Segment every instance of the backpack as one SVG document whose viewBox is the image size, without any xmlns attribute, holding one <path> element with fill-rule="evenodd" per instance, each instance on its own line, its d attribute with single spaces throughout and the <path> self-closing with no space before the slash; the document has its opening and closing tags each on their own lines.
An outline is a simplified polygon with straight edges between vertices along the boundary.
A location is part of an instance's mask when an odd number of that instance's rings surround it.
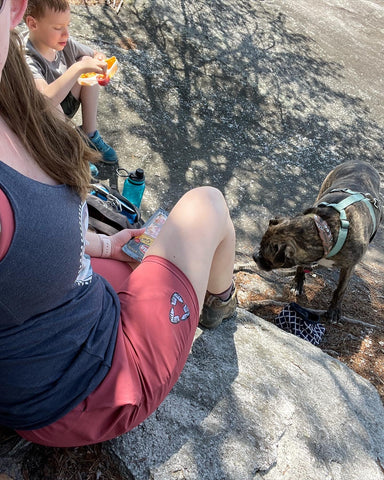
<svg viewBox="0 0 384 480">
<path fill-rule="evenodd" d="M 126 228 L 142 228 L 143 222 L 139 209 L 117 191 L 108 187 L 103 184 L 100 183 L 92 185 L 92 191 L 87 195 L 86 202 L 88 207 L 89 217 L 89 228 L 97 233 L 112 235 Z"/>
</svg>

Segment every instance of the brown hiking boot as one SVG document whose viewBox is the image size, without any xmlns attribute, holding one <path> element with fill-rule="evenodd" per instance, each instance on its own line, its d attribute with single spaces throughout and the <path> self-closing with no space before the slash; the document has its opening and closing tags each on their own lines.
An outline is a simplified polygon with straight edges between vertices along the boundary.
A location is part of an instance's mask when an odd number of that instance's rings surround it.
<svg viewBox="0 0 384 480">
<path fill-rule="evenodd" d="M 205 298 L 202 312 L 200 316 L 199 323 L 202 326 L 206 328 L 211 329 L 218 327 L 222 322 L 224 320 L 232 317 L 236 315 L 237 299 L 237 291 L 235 288 L 229 299 L 225 301 L 222 300 L 218 297 L 208 293 L 206 294 Z"/>
</svg>

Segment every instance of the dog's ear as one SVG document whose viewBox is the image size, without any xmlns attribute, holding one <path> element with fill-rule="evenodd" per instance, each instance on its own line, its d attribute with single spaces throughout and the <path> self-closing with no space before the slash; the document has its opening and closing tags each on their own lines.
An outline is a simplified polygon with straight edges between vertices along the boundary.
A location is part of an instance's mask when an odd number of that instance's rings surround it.
<svg viewBox="0 0 384 480">
<path fill-rule="evenodd" d="M 284 217 L 275 217 L 275 218 L 270 220 L 269 222 L 269 226 L 273 226 L 277 225 L 283 221 L 284 219 Z"/>
<path fill-rule="evenodd" d="M 295 252 L 295 250 L 292 245 L 287 245 L 285 251 L 285 257 L 290 260 L 292 260 L 294 256 Z"/>
<path fill-rule="evenodd" d="M 308 208 L 303 212 L 303 215 L 306 215 L 311 213 L 315 213 L 316 211 L 316 209 L 312 207 Z"/>
</svg>

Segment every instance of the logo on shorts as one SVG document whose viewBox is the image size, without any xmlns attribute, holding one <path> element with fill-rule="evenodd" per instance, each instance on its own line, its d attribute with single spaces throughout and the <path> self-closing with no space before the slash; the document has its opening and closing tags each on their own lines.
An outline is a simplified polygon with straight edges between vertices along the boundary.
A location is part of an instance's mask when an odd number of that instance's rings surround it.
<svg viewBox="0 0 384 480">
<path fill-rule="evenodd" d="M 170 301 L 171 307 L 169 314 L 169 318 L 172 324 L 177 324 L 181 321 L 184 321 L 188 319 L 190 315 L 189 307 L 185 304 L 181 295 L 176 292 L 172 294 Z"/>
</svg>

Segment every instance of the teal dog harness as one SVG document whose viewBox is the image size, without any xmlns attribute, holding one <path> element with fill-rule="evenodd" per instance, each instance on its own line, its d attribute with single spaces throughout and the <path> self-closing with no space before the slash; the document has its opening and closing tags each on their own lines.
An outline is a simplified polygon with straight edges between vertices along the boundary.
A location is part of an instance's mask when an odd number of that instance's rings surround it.
<svg viewBox="0 0 384 480">
<path fill-rule="evenodd" d="M 349 226 L 349 222 L 347 219 L 345 209 L 349 206 L 360 201 L 366 204 L 370 212 L 373 223 L 373 234 L 371 240 L 376 231 L 377 225 L 374 207 L 378 209 L 379 207 L 378 200 L 368 193 L 354 192 L 348 189 L 335 189 L 330 191 L 333 192 L 341 191 L 350 195 L 336 204 L 324 202 L 320 203 L 318 206 L 332 207 L 339 212 L 341 226 L 340 227 L 338 238 L 336 243 L 330 252 L 326 256 L 327 259 L 337 254 L 342 248 L 345 242 L 348 232 Z"/>
</svg>

